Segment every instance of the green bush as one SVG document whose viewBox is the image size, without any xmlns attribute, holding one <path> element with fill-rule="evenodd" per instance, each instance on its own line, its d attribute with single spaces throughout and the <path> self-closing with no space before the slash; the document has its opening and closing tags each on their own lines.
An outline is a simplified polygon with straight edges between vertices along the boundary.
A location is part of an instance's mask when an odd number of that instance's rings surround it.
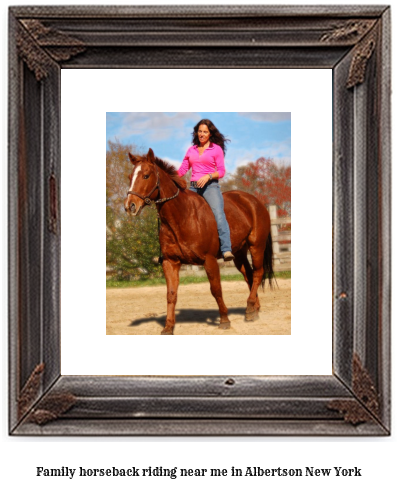
<svg viewBox="0 0 399 492">
<path fill-rule="evenodd" d="M 112 277 L 119 280 L 129 280 L 162 277 L 163 273 L 162 267 L 154 261 L 160 254 L 158 234 L 158 225 L 156 211 L 153 207 L 145 207 L 139 217 L 122 216 L 115 221 L 112 228 L 108 226 L 107 233 L 107 265 L 113 268 L 113 272 Z"/>
</svg>

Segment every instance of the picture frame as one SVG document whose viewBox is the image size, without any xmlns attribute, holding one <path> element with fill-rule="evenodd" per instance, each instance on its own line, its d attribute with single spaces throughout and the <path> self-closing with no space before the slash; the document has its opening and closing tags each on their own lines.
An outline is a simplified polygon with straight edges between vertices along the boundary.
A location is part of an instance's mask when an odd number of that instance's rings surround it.
<svg viewBox="0 0 399 492">
<path fill-rule="evenodd" d="M 281 6 L 58 6 L 9 7 L 9 435 L 55 436 L 212 435 L 379 436 L 390 435 L 391 184 L 390 69 L 390 6 Z M 66 376 L 60 374 L 60 258 L 61 253 L 60 69 L 109 68 L 195 68 L 331 68 L 334 80 L 333 191 L 333 347 L 331 376 L 131 376 Z"/>
</svg>

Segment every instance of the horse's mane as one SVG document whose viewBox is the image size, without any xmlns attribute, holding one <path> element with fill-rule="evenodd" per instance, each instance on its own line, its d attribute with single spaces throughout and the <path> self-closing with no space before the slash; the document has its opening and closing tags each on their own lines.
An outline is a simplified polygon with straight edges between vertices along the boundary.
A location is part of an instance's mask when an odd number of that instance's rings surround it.
<svg viewBox="0 0 399 492">
<path fill-rule="evenodd" d="M 175 167 L 172 165 L 168 163 L 157 157 L 155 157 L 155 161 L 156 165 L 166 173 L 167 173 L 172 180 L 176 185 L 178 188 L 183 189 L 181 190 L 186 189 L 187 185 L 185 180 L 181 177 L 179 176 L 177 171 Z"/>
</svg>

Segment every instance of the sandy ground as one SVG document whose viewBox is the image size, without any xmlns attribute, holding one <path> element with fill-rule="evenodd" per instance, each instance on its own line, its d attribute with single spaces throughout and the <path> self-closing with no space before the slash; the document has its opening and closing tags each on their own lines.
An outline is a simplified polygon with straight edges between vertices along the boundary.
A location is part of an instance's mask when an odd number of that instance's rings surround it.
<svg viewBox="0 0 399 492">
<path fill-rule="evenodd" d="M 219 313 L 216 302 L 210 292 L 210 288 L 208 283 L 184 285 L 179 286 L 174 335 L 291 335 L 291 280 L 278 279 L 278 288 L 271 290 L 267 286 L 264 291 L 259 288 L 259 295 L 261 306 L 260 316 L 258 320 L 249 323 L 244 320 L 246 302 L 249 292 L 244 281 L 230 281 L 222 283 L 223 294 L 226 305 L 229 311 L 229 318 L 231 322 L 231 328 L 227 330 L 218 329 Z M 166 318 L 166 286 L 118 289 L 107 289 L 107 335 L 159 335 L 164 326 Z"/>
</svg>

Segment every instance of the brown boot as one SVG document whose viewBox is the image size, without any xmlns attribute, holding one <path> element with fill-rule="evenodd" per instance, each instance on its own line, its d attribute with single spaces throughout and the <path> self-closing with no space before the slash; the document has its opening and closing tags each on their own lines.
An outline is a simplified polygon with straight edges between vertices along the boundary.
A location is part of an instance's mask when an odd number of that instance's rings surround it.
<svg viewBox="0 0 399 492">
<path fill-rule="evenodd" d="M 228 251 L 224 253 L 223 257 L 225 262 L 233 260 L 235 258 L 233 254 L 229 251 Z"/>
</svg>

